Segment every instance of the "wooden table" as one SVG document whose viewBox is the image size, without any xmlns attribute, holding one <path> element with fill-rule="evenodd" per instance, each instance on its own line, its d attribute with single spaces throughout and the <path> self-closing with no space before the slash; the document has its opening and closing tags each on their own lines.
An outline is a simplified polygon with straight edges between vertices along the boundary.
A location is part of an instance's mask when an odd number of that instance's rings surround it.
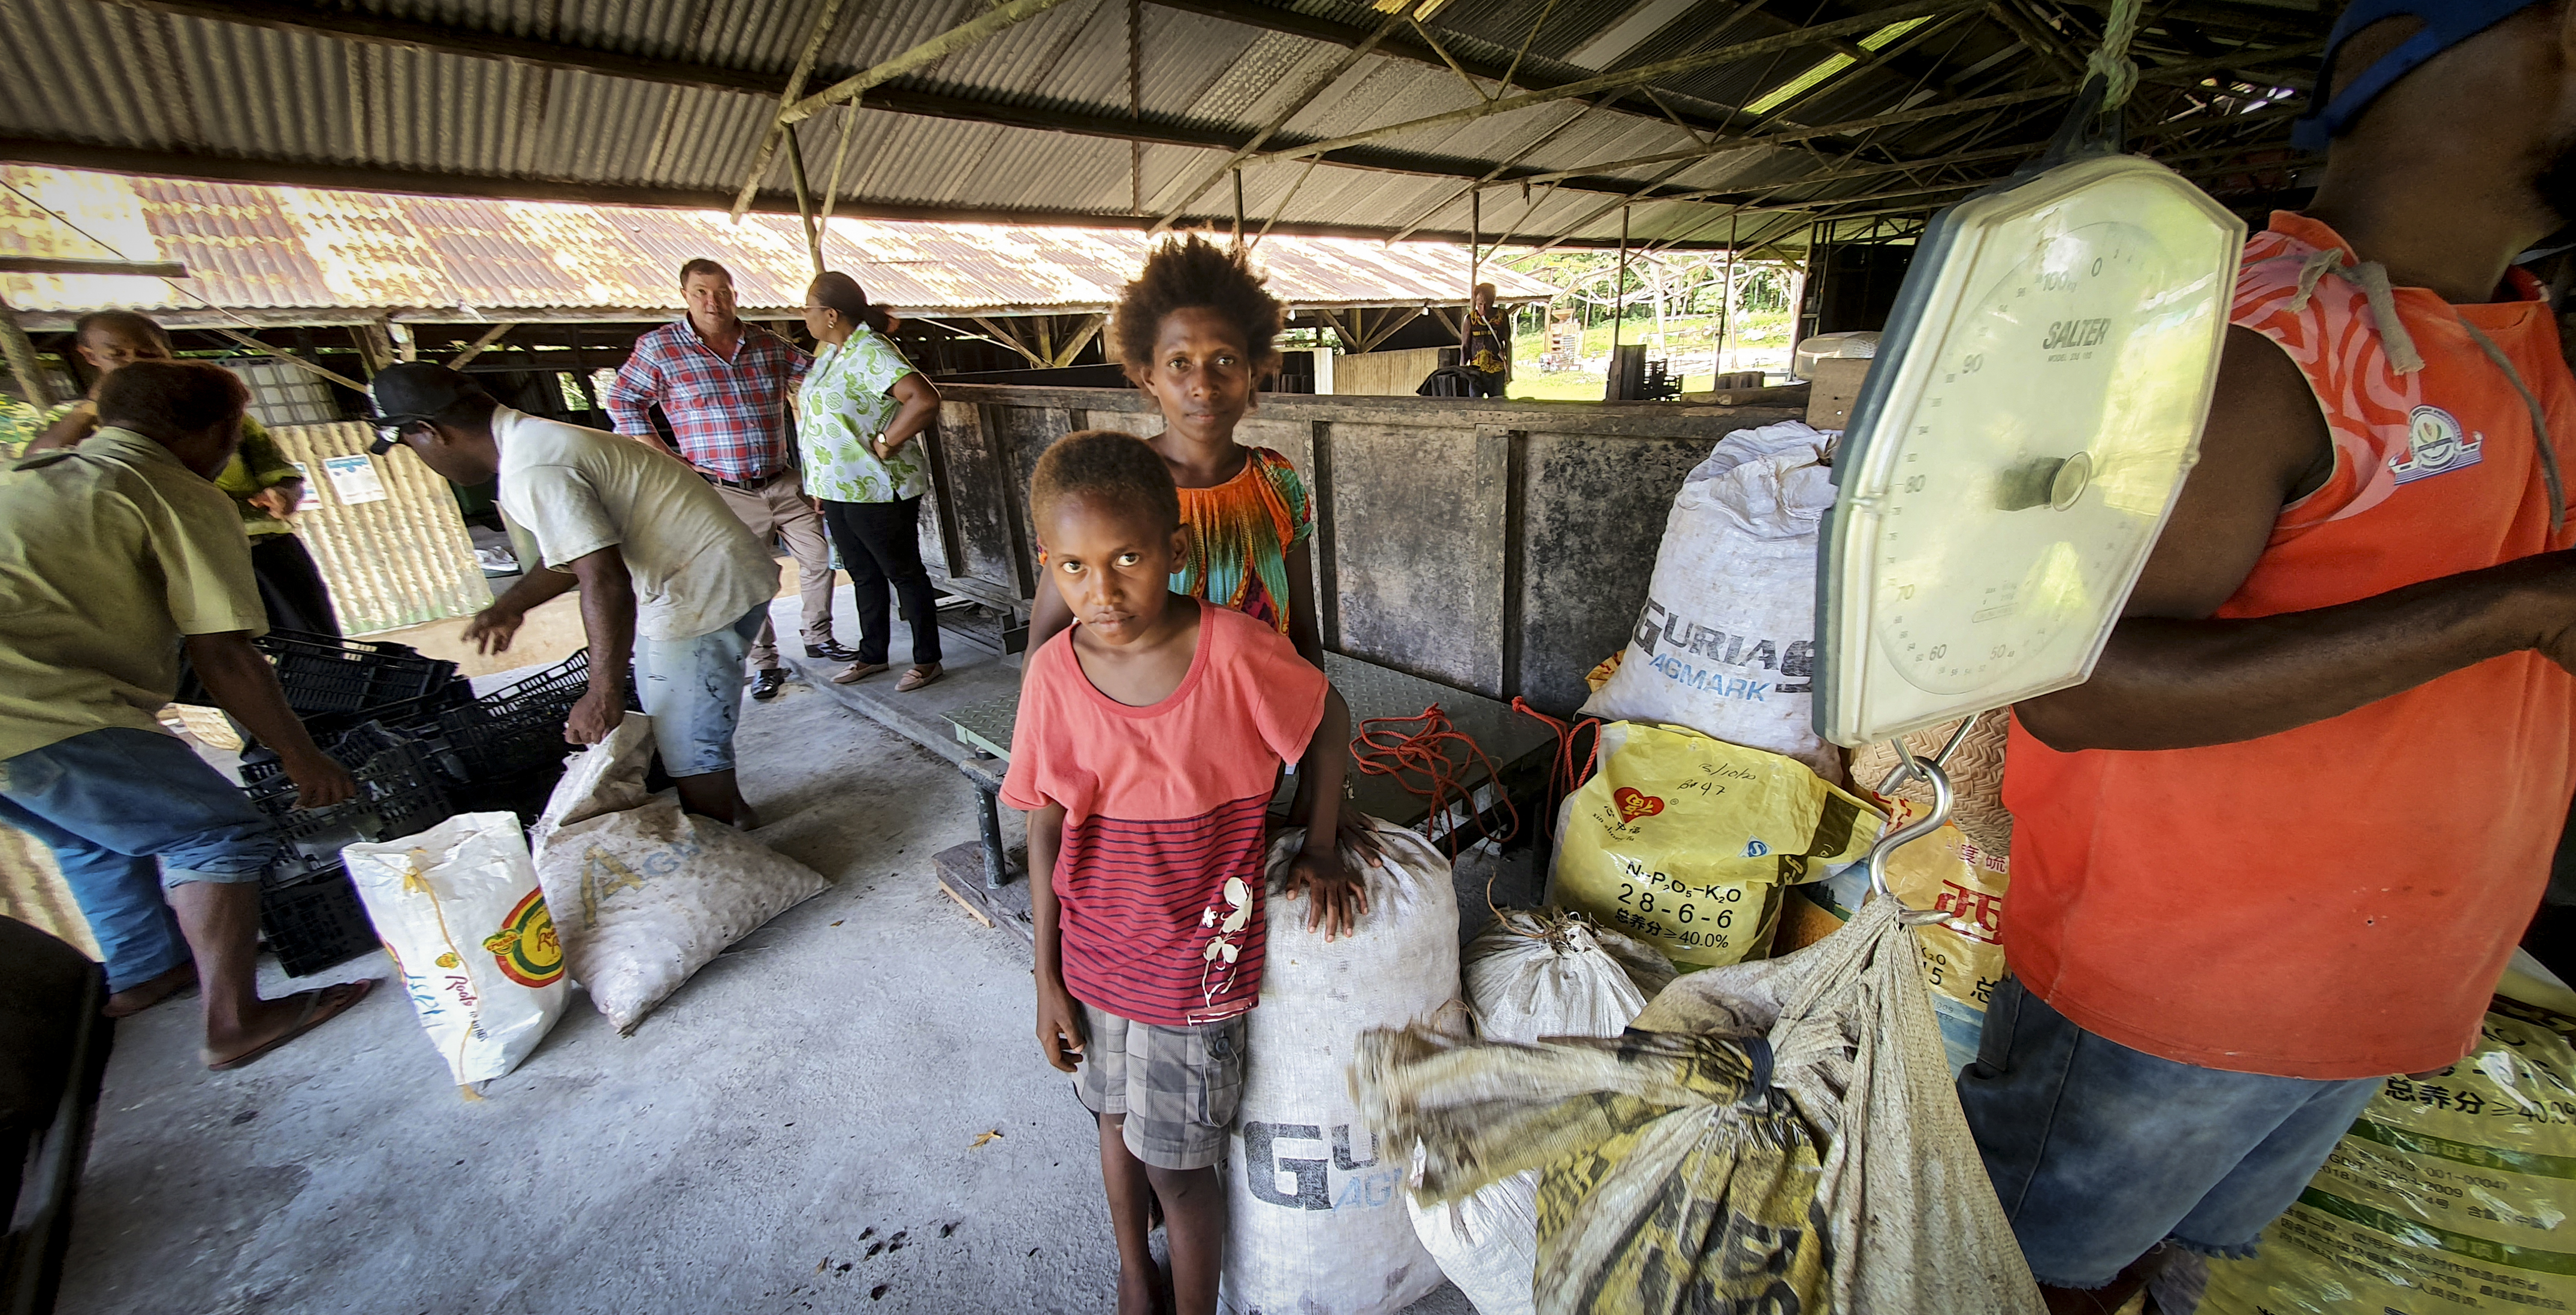
<svg viewBox="0 0 2576 1315">
<path fill-rule="evenodd" d="M 1484 816 L 1492 824 L 1506 797 L 1521 810 L 1525 831 L 1536 825 L 1527 814 L 1540 793 L 1555 740 L 1546 726 L 1503 703 L 1342 655 L 1326 653 L 1323 668 L 1350 708 L 1356 735 L 1360 723 L 1376 717 L 1414 717 L 1435 704 L 1492 759 L 1501 779 L 1493 779 L 1456 746 L 1444 750 L 1469 797 L 1467 804 L 1451 803 L 1435 819 L 1427 800 L 1408 791 L 1393 778 L 1349 771 L 1347 806 L 1440 839 Z M 1010 753 L 1019 696 L 1013 692 L 944 713 L 958 740 L 980 754 L 960 767 L 977 792 L 980 838 L 937 855 L 942 887 L 979 919 L 1030 935 L 1026 883 L 1010 859 L 1000 824 L 998 795 Z M 1293 776 L 1284 778 L 1272 808 L 1282 810 L 1296 787 Z"/>
</svg>

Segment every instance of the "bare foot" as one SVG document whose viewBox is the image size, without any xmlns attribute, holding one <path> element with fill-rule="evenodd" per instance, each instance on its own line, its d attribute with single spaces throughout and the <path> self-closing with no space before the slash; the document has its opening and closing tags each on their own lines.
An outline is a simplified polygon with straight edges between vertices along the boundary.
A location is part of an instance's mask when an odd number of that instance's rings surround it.
<svg viewBox="0 0 2576 1315">
<path fill-rule="evenodd" d="M 195 989 L 198 985 L 194 961 L 184 961 L 163 974 L 111 995 L 102 1011 L 104 1016 L 114 1020 L 129 1017 L 176 995 Z"/>
<path fill-rule="evenodd" d="M 746 802 L 738 802 L 735 807 L 732 825 L 739 831 L 748 832 L 758 829 L 762 824 L 756 810 Z"/>
<path fill-rule="evenodd" d="M 199 1056 L 209 1069 L 226 1070 L 241 1067 L 330 1020 L 362 1000 L 377 983 L 373 978 L 300 993 L 280 1000 L 264 1001 L 242 1029 L 228 1037 L 210 1034 Z"/>
</svg>

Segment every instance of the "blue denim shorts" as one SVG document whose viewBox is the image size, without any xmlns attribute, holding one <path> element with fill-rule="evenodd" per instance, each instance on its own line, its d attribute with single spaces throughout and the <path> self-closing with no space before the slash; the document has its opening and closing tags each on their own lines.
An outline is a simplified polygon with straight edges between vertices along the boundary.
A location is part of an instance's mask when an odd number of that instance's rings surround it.
<svg viewBox="0 0 2576 1315">
<path fill-rule="evenodd" d="M 730 770 L 735 766 L 734 739 L 740 716 L 745 677 L 744 662 L 751 642 L 769 616 L 765 603 L 728 626 L 705 635 L 679 640 L 636 639 L 633 656 L 640 702 L 653 720 L 656 743 L 666 772 L 677 778 Z"/>
<path fill-rule="evenodd" d="M 2263 1228 L 2292 1205 L 2382 1082 L 2379 1078 L 2327 1081 L 2215 1070 L 2152 1056 L 2086 1032 L 2009 977 L 1993 993 L 1976 1061 L 1960 1074 L 1957 1092 L 1995 1189 L 2039 1283 L 2086 1290 L 2107 1285 L 2134 1260 L 2167 1239 L 2205 1256 L 2250 1257 Z"/>
<path fill-rule="evenodd" d="M 274 826 L 234 785 L 172 735 L 119 726 L 88 731 L 0 762 L 0 820 L 30 833 L 50 847 L 106 961 L 110 990 L 123 990 L 165 973 L 190 957 L 178 925 L 164 898 L 164 889 L 194 882 L 243 883 L 257 882 L 282 850 Z"/>
</svg>

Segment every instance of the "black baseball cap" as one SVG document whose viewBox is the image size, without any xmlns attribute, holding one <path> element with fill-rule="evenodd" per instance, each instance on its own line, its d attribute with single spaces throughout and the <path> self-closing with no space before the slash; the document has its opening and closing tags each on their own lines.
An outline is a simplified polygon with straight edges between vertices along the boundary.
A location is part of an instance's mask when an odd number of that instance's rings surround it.
<svg viewBox="0 0 2576 1315">
<path fill-rule="evenodd" d="M 458 371 L 432 362 L 401 362 L 378 372 L 371 383 L 379 437 L 370 445 L 370 452 L 381 455 L 400 443 L 399 432 L 410 425 L 430 420 L 466 398 L 484 394 L 484 390 Z"/>
</svg>

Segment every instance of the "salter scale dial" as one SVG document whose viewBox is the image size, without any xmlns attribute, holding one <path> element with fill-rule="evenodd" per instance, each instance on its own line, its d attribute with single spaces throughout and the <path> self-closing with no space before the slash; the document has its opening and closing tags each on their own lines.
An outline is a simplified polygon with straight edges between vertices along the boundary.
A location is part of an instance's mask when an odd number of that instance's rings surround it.
<svg viewBox="0 0 2576 1315">
<path fill-rule="evenodd" d="M 1835 460 L 1839 492 L 1824 533 L 1818 611 L 1824 660 L 1815 708 L 1819 733 L 1854 747 L 2081 683 L 2089 674 L 2193 463 L 2217 370 L 2245 226 L 2179 175 L 2136 156 L 2098 155 L 2060 165 L 1947 210 L 1926 229 Z"/>
</svg>

